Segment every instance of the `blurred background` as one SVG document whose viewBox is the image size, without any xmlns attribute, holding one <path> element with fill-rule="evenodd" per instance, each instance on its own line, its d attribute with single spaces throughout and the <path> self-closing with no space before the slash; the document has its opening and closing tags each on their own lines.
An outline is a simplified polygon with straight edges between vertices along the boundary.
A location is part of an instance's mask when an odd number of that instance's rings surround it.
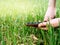
<svg viewBox="0 0 60 45">
<path fill-rule="evenodd" d="M 48 0 L 0 0 L 0 45 L 60 45 L 60 35 L 59 37 L 60 33 L 60 30 L 59 32 L 60 28 L 55 29 L 51 27 L 50 29 L 49 27 L 49 31 L 45 31 L 40 29 L 38 29 L 31 27 L 27 27 L 25 24 L 28 22 L 32 22 L 43 21 L 44 18 L 43 18 L 46 12 L 48 5 Z M 60 17 L 60 0 L 57 0 L 56 3 L 56 14 L 57 16 L 55 17 Z"/>
</svg>

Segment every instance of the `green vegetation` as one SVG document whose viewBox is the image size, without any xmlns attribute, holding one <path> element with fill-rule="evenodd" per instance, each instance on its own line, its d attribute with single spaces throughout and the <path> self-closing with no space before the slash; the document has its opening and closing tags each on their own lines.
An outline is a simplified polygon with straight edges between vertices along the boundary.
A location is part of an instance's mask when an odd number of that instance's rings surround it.
<svg viewBox="0 0 60 45">
<path fill-rule="evenodd" d="M 32 27 L 28 27 L 24 25 L 28 22 L 34 22 L 32 21 L 36 22 L 40 20 L 41 21 L 43 21 L 43 18 L 47 9 L 48 4 L 48 0 L 0 0 L 0 45 L 24 45 L 22 44 L 27 45 L 32 45 L 37 44 L 35 45 L 40 45 L 40 43 L 43 43 L 45 45 L 60 45 L 60 28 L 57 28 L 55 29 L 50 26 L 48 31 L 43 31 L 45 30 L 37 29 Z M 60 17 L 60 7 L 59 3 L 60 1 L 58 0 L 57 1 L 56 6 L 57 4 L 56 8 L 57 12 L 56 10 L 56 14 L 57 16 L 55 17 Z M 36 41 L 35 39 L 34 41 L 31 35 L 35 35 L 36 36 L 38 40 Z"/>
</svg>

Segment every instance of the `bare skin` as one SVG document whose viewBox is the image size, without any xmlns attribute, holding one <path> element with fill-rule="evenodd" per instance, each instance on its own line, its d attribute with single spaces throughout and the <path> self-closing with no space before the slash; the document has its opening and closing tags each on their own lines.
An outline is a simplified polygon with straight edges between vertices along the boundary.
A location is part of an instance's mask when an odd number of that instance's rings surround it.
<svg viewBox="0 0 60 45">
<path fill-rule="evenodd" d="M 50 25 L 50 23 L 52 27 L 58 27 L 60 22 L 60 18 L 57 18 L 53 19 L 49 21 L 40 23 L 38 26 L 40 28 L 44 30 L 48 30 L 47 24 L 48 25 Z"/>
<path fill-rule="evenodd" d="M 48 21 L 49 19 L 53 19 L 56 15 L 56 0 L 49 0 L 48 7 L 48 8 L 45 15 L 44 20 L 44 21 Z"/>
<path fill-rule="evenodd" d="M 50 23 L 52 27 L 58 27 L 60 22 L 60 18 L 58 18 L 52 19 L 55 17 L 56 13 L 55 9 L 56 11 L 55 7 L 56 9 L 56 0 L 49 0 L 49 3 L 47 11 L 44 18 L 44 22 L 41 23 L 37 26 L 40 28 L 44 30 L 48 30 L 47 25 L 48 24 L 49 26 L 49 22 Z"/>
<path fill-rule="evenodd" d="M 49 21 L 47 20 L 51 19 L 49 20 L 54 19 L 55 15 L 56 15 L 55 8 L 51 7 L 48 7 L 47 11 L 44 18 L 44 21 Z"/>
</svg>

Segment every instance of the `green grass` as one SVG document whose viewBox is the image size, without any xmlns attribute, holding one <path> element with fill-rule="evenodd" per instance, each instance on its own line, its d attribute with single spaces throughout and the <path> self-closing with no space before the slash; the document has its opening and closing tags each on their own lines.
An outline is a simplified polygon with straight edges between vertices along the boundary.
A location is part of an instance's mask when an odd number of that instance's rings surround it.
<svg viewBox="0 0 60 45">
<path fill-rule="evenodd" d="M 29 45 L 33 45 L 35 43 L 36 45 L 40 45 L 41 42 L 45 42 L 42 44 L 47 45 L 60 45 L 60 28 L 55 29 L 52 27 L 50 25 L 48 31 L 43 31 L 45 30 L 37 29 L 32 27 L 28 27 L 24 25 L 28 22 L 33 22 L 34 21 L 35 22 L 41 20 L 39 21 L 43 21 L 44 18 L 43 18 L 47 9 L 48 1 L 49 0 L 44 1 L 46 0 L 0 0 L 0 45 L 22 45 L 20 44 Z M 57 0 L 56 6 L 57 4 L 56 8 L 57 12 L 56 10 L 56 14 L 57 16 L 55 17 L 60 17 L 60 9 L 59 0 Z M 31 34 L 32 36 L 32 34 L 36 36 L 36 37 L 39 39 L 35 42 L 34 41 L 30 36 Z"/>
</svg>

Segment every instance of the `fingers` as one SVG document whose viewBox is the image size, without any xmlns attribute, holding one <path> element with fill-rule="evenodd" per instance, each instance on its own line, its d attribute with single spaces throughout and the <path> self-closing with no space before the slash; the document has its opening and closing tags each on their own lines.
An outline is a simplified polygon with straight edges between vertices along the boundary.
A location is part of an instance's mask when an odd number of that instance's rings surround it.
<svg viewBox="0 0 60 45">
<path fill-rule="evenodd" d="M 58 27 L 59 26 L 60 18 L 56 18 L 54 19 L 53 19 L 49 21 L 41 23 L 38 25 L 38 28 L 45 30 L 48 30 L 47 24 L 48 26 L 51 25 L 53 27 Z"/>
<path fill-rule="evenodd" d="M 55 18 L 54 16 L 45 16 L 44 18 L 44 22 L 46 22 Z"/>
<path fill-rule="evenodd" d="M 44 23 L 41 23 L 37 26 L 40 27 L 46 27 L 46 22 L 42 22 Z"/>
<path fill-rule="evenodd" d="M 46 27 L 47 22 L 42 22 L 44 23 L 40 23 L 38 26 L 38 28 L 45 30 L 48 30 L 47 25 Z"/>
<path fill-rule="evenodd" d="M 44 19 L 44 22 L 46 22 L 55 18 L 56 17 L 51 16 L 53 17 L 49 17 L 47 15 Z"/>
</svg>

